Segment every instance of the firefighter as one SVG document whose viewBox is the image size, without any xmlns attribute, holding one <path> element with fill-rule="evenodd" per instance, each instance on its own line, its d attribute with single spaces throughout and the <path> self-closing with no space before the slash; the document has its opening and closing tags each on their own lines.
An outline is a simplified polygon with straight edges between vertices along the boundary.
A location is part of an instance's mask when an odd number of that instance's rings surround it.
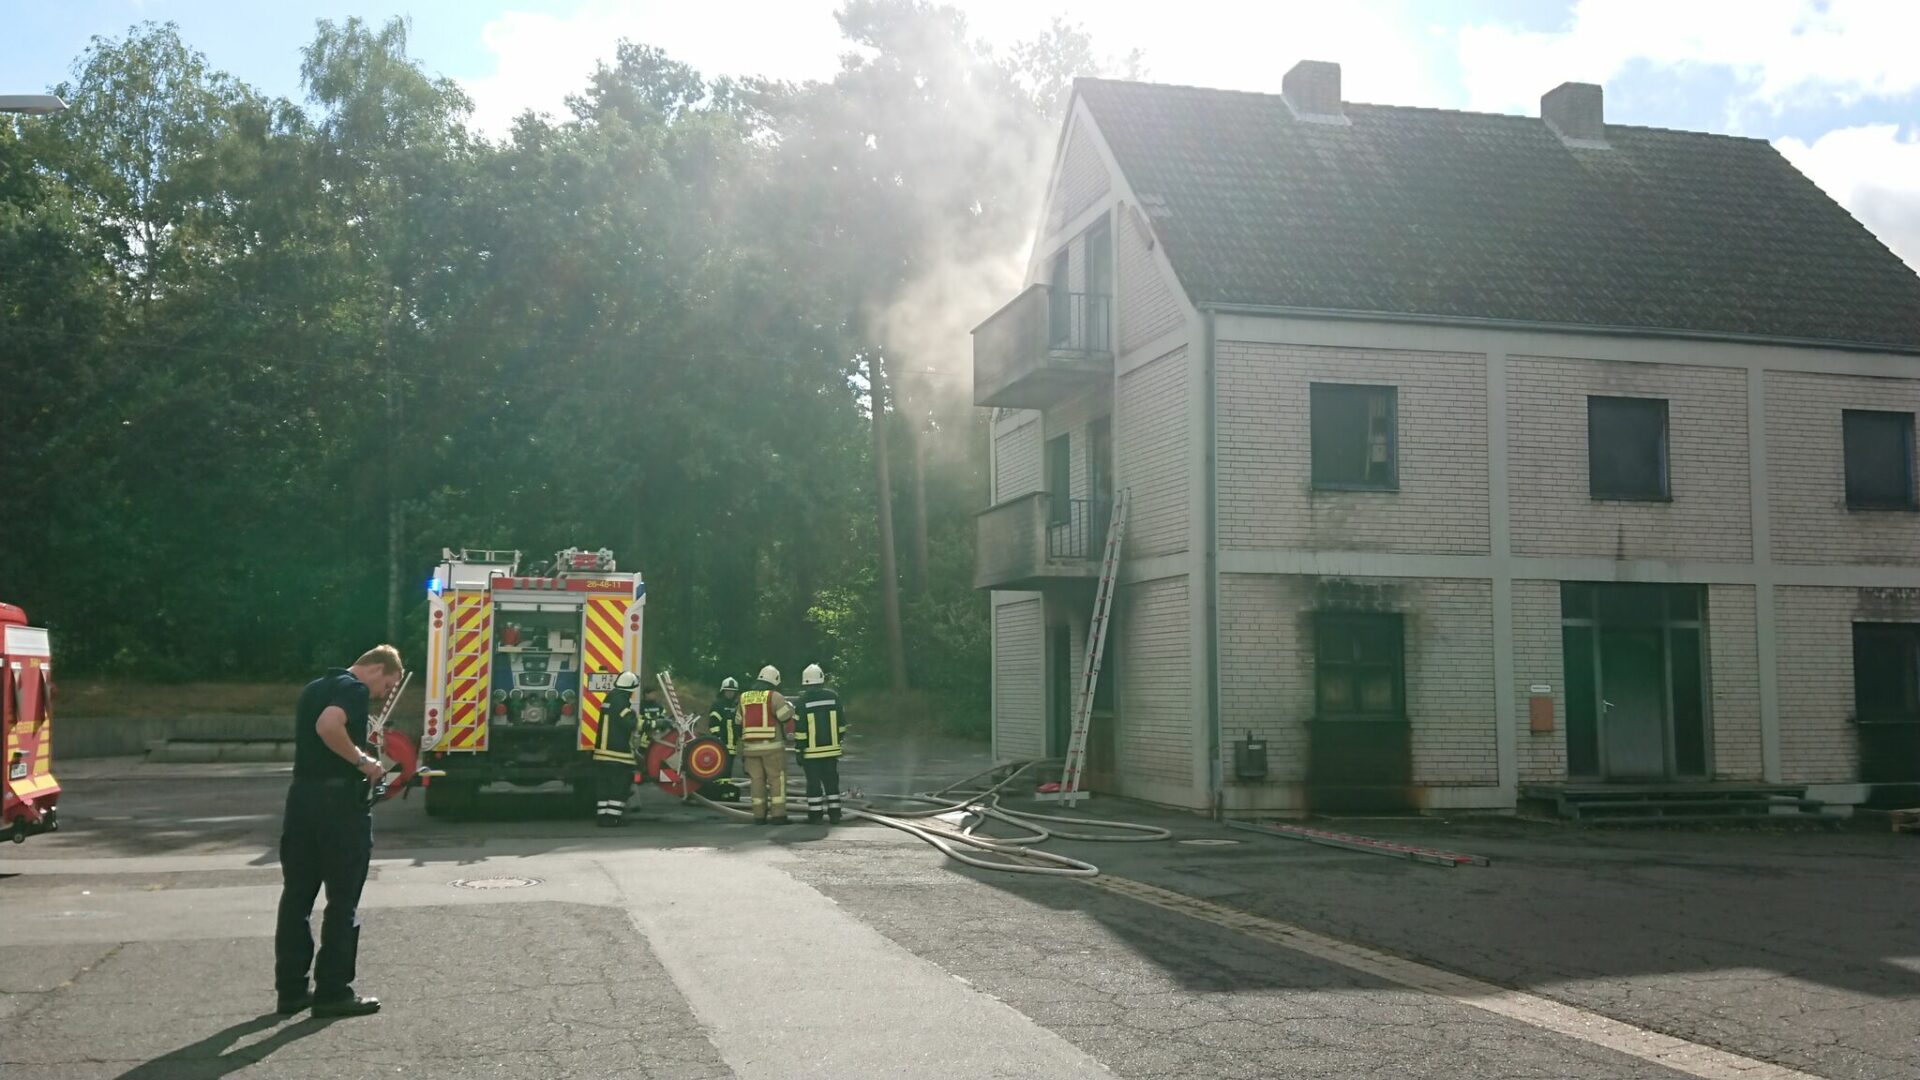
<svg viewBox="0 0 1920 1080">
<path fill-rule="evenodd" d="M 761 669 L 752 687 L 740 694 L 736 712 L 741 754 L 749 780 L 754 823 L 758 825 L 786 824 L 785 759 L 786 737 L 791 731 L 793 707 L 778 691 L 781 675 L 777 668 L 767 665 Z"/>
<path fill-rule="evenodd" d="M 656 685 L 648 685 L 643 692 L 640 715 L 642 731 L 646 742 L 649 746 L 652 739 L 664 734 L 674 725 L 667 709 L 660 699 L 660 691 Z"/>
<path fill-rule="evenodd" d="M 333 668 L 303 688 L 296 705 L 293 776 L 288 793 L 280 843 L 283 889 L 279 902 L 275 941 L 276 1013 L 289 1015 L 311 1006 L 315 1017 L 363 1016 L 379 1011 L 379 999 L 357 995 L 353 987 L 360 922 L 357 909 L 369 866 L 371 843 L 371 787 L 386 771 L 374 753 L 369 713 L 370 701 L 387 697 L 401 680 L 402 662 L 397 648 L 382 644 L 364 653 L 348 669 Z M 327 897 L 316 958 L 311 930 L 312 907 L 323 886 Z M 314 987 L 307 988 L 310 962 Z"/>
<path fill-rule="evenodd" d="M 823 817 L 837 824 L 842 818 L 838 764 L 843 752 L 842 740 L 848 730 L 837 693 L 825 684 L 823 669 L 811 663 L 802 673 L 802 691 L 796 703 L 795 745 L 806 779 L 807 816 L 810 823 L 819 823 Z"/>
<path fill-rule="evenodd" d="M 740 691 L 738 680 L 730 676 L 723 679 L 716 697 L 707 714 L 707 734 L 721 742 L 726 750 L 728 762 L 726 775 L 716 778 L 702 787 L 700 794 L 710 800 L 736 802 L 739 798 L 739 786 L 735 779 L 738 770 L 739 744 L 735 716 Z"/>
<path fill-rule="evenodd" d="M 632 793 L 636 754 L 646 747 L 647 739 L 640 711 L 632 700 L 640 684 L 638 676 L 629 670 L 618 675 L 603 701 L 598 729 L 592 754 L 598 795 L 596 821 L 600 827 L 615 827 L 622 823 L 626 805 Z"/>
</svg>

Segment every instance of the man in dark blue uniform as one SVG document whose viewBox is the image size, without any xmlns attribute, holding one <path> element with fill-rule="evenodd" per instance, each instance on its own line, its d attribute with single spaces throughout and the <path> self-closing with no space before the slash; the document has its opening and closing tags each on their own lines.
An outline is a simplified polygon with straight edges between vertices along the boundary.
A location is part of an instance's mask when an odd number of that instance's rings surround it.
<svg viewBox="0 0 1920 1080">
<path fill-rule="evenodd" d="M 384 774 L 368 731 L 370 702 L 385 699 L 400 681 L 403 666 L 398 650 L 387 644 L 367 651 L 348 669 L 332 669 L 303 689 L 296 707 L 294 774 L 287 798 L 280 848 L 283 879 L 275 941 L 276 1012 L 289 1015 L 311 1006 L 315 1017 L 363 1016 L 380 1010 L 379 999 L 357 995 L 353 987 L 360 922 L 357 909 L 369 866 L 371 843 L 371 786 Z M 316 963 L 310 924 L 314 902 L 323 886 L 327 896 Z M 307 989 L 310 962 L 315 985 Z"/>
</svg>

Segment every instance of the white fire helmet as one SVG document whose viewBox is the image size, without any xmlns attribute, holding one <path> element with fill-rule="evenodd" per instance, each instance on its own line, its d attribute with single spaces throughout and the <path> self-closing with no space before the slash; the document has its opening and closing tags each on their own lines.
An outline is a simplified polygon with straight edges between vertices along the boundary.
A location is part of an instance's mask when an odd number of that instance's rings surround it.
<svg viewBox="0 0 1920 1080">
<path fill-rule="evenodd" d="M 630 690 L 637 688 L 640 684 L 640 680 L 636 674 L 630 671 L 624 671 L 614 680 L 614 686 L 619 689 Z"/>
<path fill-rule="evenodd" d="M 724 678 L 719 688 L 724 691 L 729 690 L 738 690 L 738 681 L 734 678 L 730 676 Z"/>
<path fill-rule="evenodd" d="M 758 679 L 776 688 L 781 682 L 781 673 L 774 665 L 765 665 L 758 674 Z"/>
<path fill-rule="evenodd" d="M 810 664 L 804 669 L 800 683 L 804 686 L 823 685 L 824 681 L 824 672 L 818 664 Z"/>
</svg>

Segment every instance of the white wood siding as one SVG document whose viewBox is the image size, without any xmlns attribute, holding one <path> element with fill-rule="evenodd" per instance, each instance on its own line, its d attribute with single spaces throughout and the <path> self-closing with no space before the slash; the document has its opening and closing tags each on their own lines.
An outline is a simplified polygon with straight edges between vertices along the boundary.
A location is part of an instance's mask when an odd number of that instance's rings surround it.
<svg viewBox="0 0 1920 1080">
<path fill-rule="evenodd" d="M 1043 612 L 1040 597 L 994 607 L 994 743 L 998 757 L 1006 761 L 1044 756 L 1045 713 Z"/>
<path fill-rule="evenodd" d="M 1183 346 L 1120 377 L 1117 485 L 1131 489 L 1131 518 L 1125 542 L 1127 558 L 1135 559 L 1187 550 L 1188 545 L 1191 466 L 1189 455 L 1187 350 Z"/>
</svg>

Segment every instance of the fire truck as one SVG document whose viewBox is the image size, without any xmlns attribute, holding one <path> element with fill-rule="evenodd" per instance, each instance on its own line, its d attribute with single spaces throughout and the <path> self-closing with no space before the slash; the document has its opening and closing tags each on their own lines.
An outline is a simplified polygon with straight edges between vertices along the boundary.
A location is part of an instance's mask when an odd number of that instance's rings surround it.
<svg viewBox="0 0 1920 1080">
<path fill-rule="evenodd" d="M 568 548 L 545 563 L 521 568 L 521 551 L 446 549 L 430 581 L 422 764 L 430 768 L 425 810 L 435 816 L 465 812 L 483 788 L 502 783 L 529 790 L 561 781 L 569 786 L 580 808 L 590 813 L 594 802 L 591 754 L 599 728 L 603 698 L 621 671 L 640 672 L 645 587 L 640 573 L 620 573 L 611 551 Z"/>
<path fill-rule="evenodd" d="M 0 732 L 4 732 L 4 774 L 0 778 L 0 836 L 21 843 L 29 836 L 58 829 L 57 803 L 61 788 L 51 772 L 51 728 L 53 685 L 49 636 L 45 629 L 30 626 L 21 608 L 0 602 Z"/>
</svg>

